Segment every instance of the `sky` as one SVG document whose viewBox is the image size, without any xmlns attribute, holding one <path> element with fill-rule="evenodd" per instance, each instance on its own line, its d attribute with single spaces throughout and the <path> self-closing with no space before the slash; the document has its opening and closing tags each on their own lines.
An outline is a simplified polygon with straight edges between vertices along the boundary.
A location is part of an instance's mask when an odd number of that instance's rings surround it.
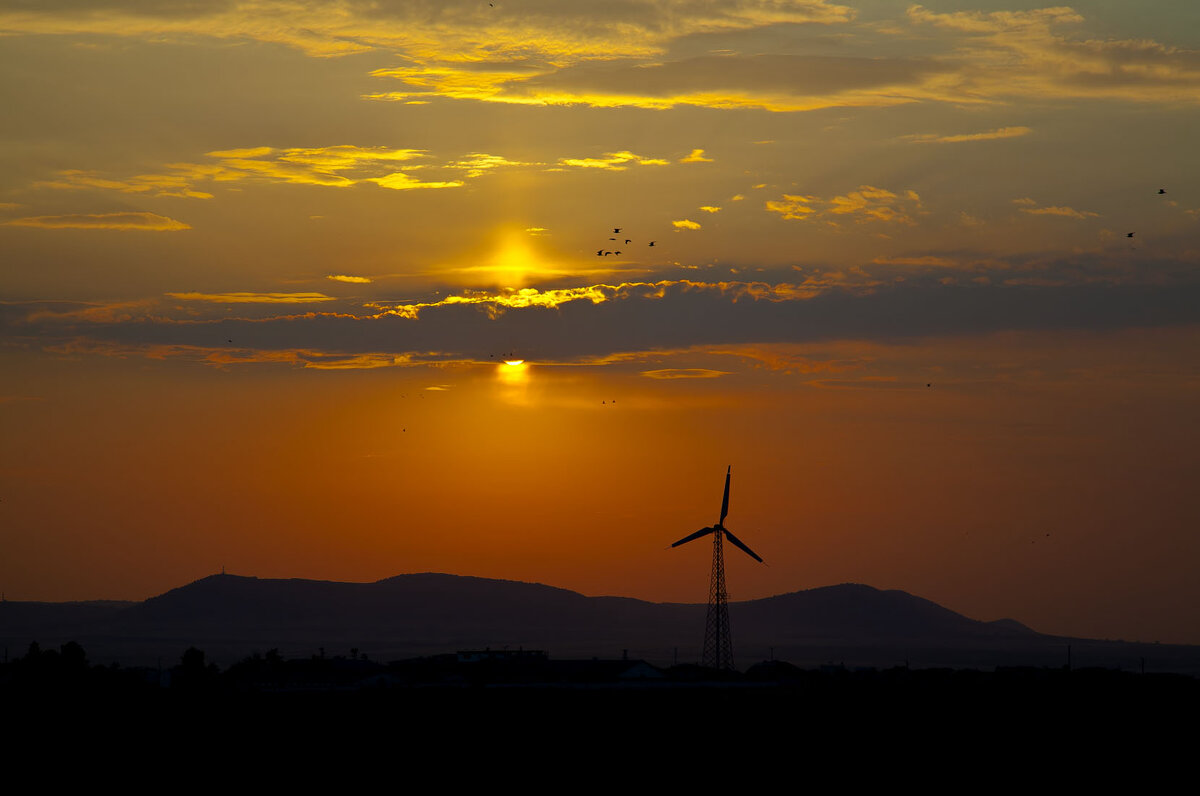
<svg viewBox="0 0 1200 796">
<path fill-rule="evenodd" d="M 1024 0 L 697 0 L 533 1 L 0 0 L 0 588 L 9 600 L 143 599 L 211 573 L 365 581 L 422 570 L 541 582 L 582 592 L 688 603 L 706 599 L 711 545 L 667 546 L 718 519 L 725 467 L 733 466 L 729 526 L 766 564 L 728 548 L 729 596 L 736 601 L 850 581 L 906 590 L 978 619 L 1015 618 L 1044 633 L 1200 644 L 1200 490 L 1200 184 L 1200 5 L 1184 0 L 1085 0 L 1057 8 Z"/>
</svg>

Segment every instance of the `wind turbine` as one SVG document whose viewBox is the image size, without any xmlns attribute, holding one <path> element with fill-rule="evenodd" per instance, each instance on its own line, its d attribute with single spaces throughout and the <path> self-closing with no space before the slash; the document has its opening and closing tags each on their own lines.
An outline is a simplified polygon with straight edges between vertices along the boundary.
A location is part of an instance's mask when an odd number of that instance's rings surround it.
<svg viewBox="0 0 1200 796">
<path fill-rule="evenodd" d="M 720 670 L 730 670 L 734 668 L 723 555 L 723 538 L 727 537 L 733 544 L 760 563 L 764 563 L 762 559 L 723 525 L 728 512 L 731 465 L 727 470 L 720 519 L 714 526 L 699 530 L 673 543 L 670 547 L 676 547 L 709 534 L 713 534 L 713 559 L 707 610 L 707 617 L 702 659 L 703 665 Z"/>
</svg>

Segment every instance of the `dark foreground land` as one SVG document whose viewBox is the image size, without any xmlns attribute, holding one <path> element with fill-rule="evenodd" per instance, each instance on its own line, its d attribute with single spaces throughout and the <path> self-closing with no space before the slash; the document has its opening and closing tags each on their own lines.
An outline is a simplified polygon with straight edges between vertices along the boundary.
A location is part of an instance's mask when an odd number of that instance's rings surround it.
<svg viewBox="0 0 1200 796">
<path fill-rule="evenodd" d="M 236 793 L 251 785 L 308 789 L 382 780 L 402 790 L 424 781 L 441 790 L 516 785 L 555 792 L 664 789 L 795 790 L 801 785 L 859 791 L 904 786 L 974 791 L 1047 782 L 1106 785 L 1113 771 L 1137 771 L 1138 781 L 1156 790 L 1193 758 L 1200 681 L 1190 676 L 1097 669 L 1000 668 L 993 670 L 799 668 L 781 662 L 763 663 L 730 677 L 689 665 L 654 671 L 638 661 L 548 661 L 463 663 L 450 654 L 383 664 L 346 657 L 285 660 L 271 651 L 219 670 L 193 648 L 173 667 L 149 669 L 90 666 L 81 647 L 67 645 L 0 665 L 0 743 L 9 771 L 73 772 L 89 783 L 189 783 L 192 777 Z M 622 678 L 633 667 L 642 677 Z"/>
<path fill-rule="evenodd" d="M 991 730 L 1017 726 L 1028 732 L 1054 725 L 1062 729 L 1105 726 L 1131 733 L 1152 731 L 1158 722 L 1184 719 L 1191 733 L 1200 703 L 1200 679 L 1185 675 L 1090 669 L 1004 667 L 993 670 L 798 668 L 784 662 L 762 662 L 742 672 L 723 673 L 686 664 L 661 670 L 636 660 L 553 660 L 535 651 L 506 659 L 465 662 L 457 655 L 442 655 L 383 664 L 356 657 L 284 659 L 274 651 L 249 657 L 221 671 L 194 647 L 186 651 L 176 665 L 164 668 L 89 665 L 84 648 L 71 643 L 46 651 L 33 644 L 24 656 L 0 666 L 0 697 L 11 728 L 14 716 L 53 718 L 84 713 L 114 729 L 148 722 L 224 732 L 245 731 L 247 718 L 278 733 L 309 726 L 315 733 L 332 726 L 394 726 L 436 736 L 525 732 L 561 727 L 584 733 L 662 725 L 687 734 L 715 720 L 769 737 L 778 726 L 834 733 L 872 727 L 874 731 Z M 96 727 L 91 723 L 63 722 L 59 731 Z"/>
</svg>

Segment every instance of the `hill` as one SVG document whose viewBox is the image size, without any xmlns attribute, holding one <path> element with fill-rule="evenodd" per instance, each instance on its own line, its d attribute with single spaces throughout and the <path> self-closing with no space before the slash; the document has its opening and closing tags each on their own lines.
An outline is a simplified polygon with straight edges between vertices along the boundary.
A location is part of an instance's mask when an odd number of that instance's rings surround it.
<svg viewBox="0 0 1200 796">
<path fill-rule="evenodd" d="M 555 658 L 628 656 L 662 664 L 697 660 L 705 621 L 705 605 L 654 603 L 629 598 L 593 597 L 541 584 L 421 572 L 365 583 L 212 575 L 139 603 L 0 603 L 0 640 L 15 654 L 36 638 L 43 646 L 77 640 L 95 660 L 134 663 L 174 662 L 187 646 L 198 646 L 224 666 L 252 652 L 275 648 L 288 657 L 361 651 L 380 661 L 472 648 L 524 647 L 547 650 Z M 1076 665 L 1136 668 L 1147 658 L 1152 669 L 1200 672 L 1200 648 L 1067 639 L 1040 634 L 1010 619 L 984 623 L 900 590 L 882 591 L 862 584 L 841 584 L 730 604 L 735 655 L 741 668 L 773 657 L 806 666 L 834 663 L 877 666 L 910 665 L 989 668 L 999 665 L 1059 666 L 1066 662 L 1069 643 Z"/>
</svg>

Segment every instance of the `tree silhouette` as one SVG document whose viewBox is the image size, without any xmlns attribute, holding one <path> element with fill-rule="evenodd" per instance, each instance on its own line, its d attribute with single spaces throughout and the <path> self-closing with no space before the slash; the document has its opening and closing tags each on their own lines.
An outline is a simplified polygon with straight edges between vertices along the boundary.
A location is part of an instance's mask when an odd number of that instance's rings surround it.
<svg viewBox="0 0 1200 796">
<path fill-rule="evenodd" d="M 218 675 L 218 668 L 215 663 L 206 663 L 206 657 L 203 651 L 195 647 L 190 647 L 182 654 L 181 663 L 172 670 L 172 686 L 186 690 L 198 690 L 210 688 L 216 683 Z"/>
</svg>

